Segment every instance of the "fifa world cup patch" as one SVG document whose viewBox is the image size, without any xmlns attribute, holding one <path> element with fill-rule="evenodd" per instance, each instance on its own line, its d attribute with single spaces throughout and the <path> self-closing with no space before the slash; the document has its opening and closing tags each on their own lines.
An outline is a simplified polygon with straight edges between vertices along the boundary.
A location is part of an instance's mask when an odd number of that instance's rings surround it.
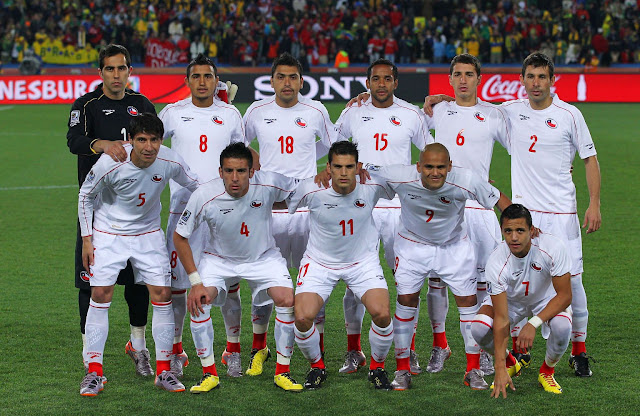
<svg viewBox="0 0 640 416">
<path fill-rule="evenodd" d="M 95 174 L 93 170 L 91 170 L 88 174 L 85 180 L 89 183 L 91 183 L 95 178 Z"/>
<path fill-rule="evenodd" d="M 181 217 L 178 223 L 181 225 L 185 225 L 189 219 L 191 215 L 191 213 L 189 210 L 185 210 L 181 216 Z"/>
<path fill-rule="evenodd" d="M 73 127 L 80 123 L 80 111 L 78 110 L 73 110 L 72 112 L 71 110 L 70 116 L 69 127 Z"/>
</svg>

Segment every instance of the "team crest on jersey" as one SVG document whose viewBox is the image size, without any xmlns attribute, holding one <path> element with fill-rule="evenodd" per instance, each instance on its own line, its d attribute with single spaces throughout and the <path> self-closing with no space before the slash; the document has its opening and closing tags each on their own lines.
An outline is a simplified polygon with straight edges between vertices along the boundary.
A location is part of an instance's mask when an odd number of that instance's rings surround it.
<svg viewBox="0 0 640 416">
<path fill-rule="evenodd" d="M 85 271 L 81 271 L 83 272 L 80 272 L 80 276 L 81 280 L 85 282 L 89 282 L 90 280 L 90 273 Z"/>
<path fill-rule="evenodd" d="M 441 202 L 445 204 L 450 204 L 451 202 L 451 200 L 446 196 L 442 196 L 439 198 L 440 202 Z"/>
<path fill-rule="evenodd" d="M 474 115 L 474 116 L 477 120 L 481 122 L 485 122 L 485 116 L 480 112 L 476 112 Z"/>
<path fill-rule="evenodd" d="M 364 208 L 366 206 L 366 202 L 365 201 L 361 199 L 357 199 L 354 203 L 354 207 L 355 206 L 358 208 Z"/>
<path fill-rule="evenodd" d="M 531 265 L 530 265 L 533 270 L 539 272 L 542 270 L 542 267 L 537 264 L 538 263 L 532 262 Z"/>
<path fill-rule="evenodd" d="M 391 116 L 389 120 L 395 126 L 400 126 L 402 123 L 400 119 L 396 116 Z"/>
<path fill-rule="evenodd" d="M 191 213 L 189 210 L 185 210 L 182 214 L 178 223 L 178 224 L 183 225 L 185 225 L 189 219 L 191 215 Z"/>
<path fill-rule="evenodd" d="M 295 124 L 300 127 L 302 128 L 306 128 L 307 127 L 307 123 L 303 118 L 299 117 L 298 116 L 295 120 Z"/>
<path fill-rule="evenodd" d="M 373 117 L 365 116 L 363 116 L 362 119 L 362 121 L 367 122 L 365 121 L 369 121 L 373 119 Z"/>
<path fill-rule="evenodd" d="M 182 121 L 187 122 L 191 121 L 195 118 L 191 117 L 183 116 L 181 117 Z"/>
<path fill-rule="evenodd" d="M 139 114 L 138 110 L 134 107 L 132 106 L 128 106 L 127 111 L 129 115 L 134 116 L 138 116 Z"/>
<path fill-rule="evenodd" d="M 85 180 L 90 183 L 91 182 L 95 179 L 95 174 L 93 170 L 91 170 L 88 174 Z"/>
<path fill-rule="evenodd" d="M 259 200 L 255 200 L 251 202 L 250 206 L 253 208 L 258 208 L 262 207 L 263 203 L 263 202 Z"/>
<path fill-rule="evenodd" d="M 80 111 L 78 110 L 73 110 L 72 112 L 71 110 L 69 125 L 71 127 L 73 127 L 80 123 Z"/>
<path fill-rule="evenodd" d="M 158 183 L 162 181 L 163 179 L 162 175 L 158 174 L 154 174 L 151 179 L 153 182 Z"/>
<path fill-rule="evenodd" d="M 549 128 L 553 129 L 557 128 L 557 123 L 554 119 L 550 118 L 549 118 L 545 120 L 545 123 Z"/>
<path fill-rule="evenodd" d="M 212 118 L 213 123 L 217 124 L 218 125 L 223 125 L 224 123 L 223 119 L 219 116 L 218 115 L 214 115 Z"/>
</svg>

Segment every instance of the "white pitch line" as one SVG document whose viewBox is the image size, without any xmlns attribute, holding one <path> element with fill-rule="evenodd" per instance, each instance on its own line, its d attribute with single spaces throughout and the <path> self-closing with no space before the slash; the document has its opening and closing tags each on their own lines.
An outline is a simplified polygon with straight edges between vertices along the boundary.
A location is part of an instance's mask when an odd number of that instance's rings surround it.
<svg viewBox="0 0 640 416">
<path fill-rule="evenodd" d="M 11 105 L 9 106 L 0 107 L 0 111 L 9 110 L 13 109 L 15 107 Z"/>
<path fill-rule="evenodd" d="M 57 189 L 76 188 L 79 186 L 75 185 L 52 185 L 48 186 L 32 186 L 10 187 L 0 187 L 0 191 L 7 191 L 28 190 L 40 190 Z"/>
</svg>

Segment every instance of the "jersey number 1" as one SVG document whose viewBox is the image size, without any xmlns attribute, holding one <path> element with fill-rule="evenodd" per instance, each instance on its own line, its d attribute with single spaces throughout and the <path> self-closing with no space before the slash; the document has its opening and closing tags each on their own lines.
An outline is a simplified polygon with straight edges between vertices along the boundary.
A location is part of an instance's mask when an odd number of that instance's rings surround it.
<svg viewBox="0 0 640 416">
<path fill-rule="evenodd" d="M 347 225 L 349 225 L 349 230 L 350 228 L 349 234 L 352 235 L 353 235 L 353 220 L 351 219 L 347 221 L 343 220 L 338 223 L 342 226 L 342 230 L 343 236 L 346 236 L 347 234 Z"/>
</svg>

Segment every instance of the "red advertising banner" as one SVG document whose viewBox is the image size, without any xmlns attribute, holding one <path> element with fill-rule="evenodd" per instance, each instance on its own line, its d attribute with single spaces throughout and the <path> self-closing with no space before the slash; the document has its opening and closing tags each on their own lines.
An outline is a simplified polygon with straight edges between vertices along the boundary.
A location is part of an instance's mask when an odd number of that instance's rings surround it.
<svg viewBox="0 0 640 416">
<path fill-rule="evenodd" d="M 556 80 L 552 92 L 556 92 L 563 101 L 572 102 L 640 102 L 640 75 L 636 74 L 556 74 Z M 519 81 L 519 74 L 489 74 L 482 74 L 482 81 L 478 89 L 478 97 L 483 100 L 493 102 L 499 102 L 527 97 L 526 91 Z M 429 94 L 446 94 L 453 95 L 453 88 L 449 85 L 448 74 L 429 74 Z"/>
<path fill-rule="evenodd" d="M 103 81 L 97 76 L 53 76 L 16 76 L 0 77 L 0 104 L 70 104 L 77 98 L 88 92 L 92 91 Z M 187 97 L 191 94 L 184 82 L 184 75 L 144 75 L 138 76 L 132 75 L 129 79 L 128 88 L 141 92 L 149 98 L 153 103 L 171 103 Z"/>
<path fill-rule="evenodd" d="M 170 66 L 179 62 L 185 62 L 186 58 L 185 54 L 176 48 L 174 44 L 168 41 L 162 41 L 156 38 L 151 38 L 146 41 L 145 67 L 163 67 Z"/>
</svg>

